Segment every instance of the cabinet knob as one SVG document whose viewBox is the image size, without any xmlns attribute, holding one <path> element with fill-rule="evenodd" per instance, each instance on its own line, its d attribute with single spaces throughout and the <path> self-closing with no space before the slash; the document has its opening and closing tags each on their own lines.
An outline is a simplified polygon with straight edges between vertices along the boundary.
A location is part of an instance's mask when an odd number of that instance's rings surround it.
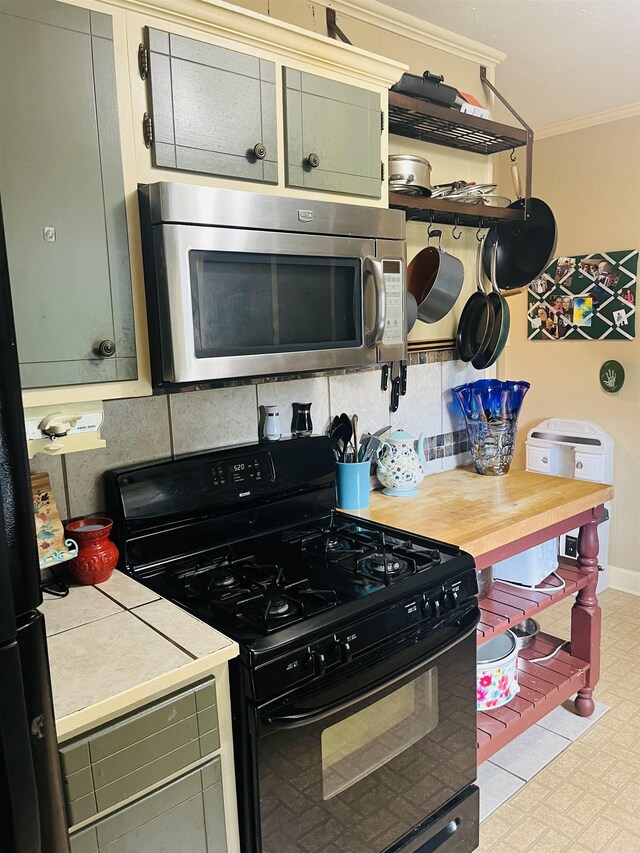
<svg viewBox="0 0 640 853">
<path fill-rule="evenodd" d="M 317 168 L 320 164 L 320 160 L 317 154 L 312 152 L 308 156 L 306 160 L 306 164 L 311 168 Z"/>
<path fill-rule="evenodd" d="M 582 462 L 581 461 L 577 461 L 579 462 L 576 462 L 576 469 L 581 470 L 582 470 L 584 466 Z"/>
<path fill-rule="evenodd" d="M 256 158 L 261 160 L 265 158 L 267 153 L 266 148 L 262 143 L 257 143 L 253 149 L 253 154 Z"/>
<path fill-rule="evenodd" d="M 545 456 L 541 458 L 541 462 L 544 464 L 548 464 L 548 457 Z"/>
<path fill-rule="evenodd" d="M 115 355 L 116 350 L 116 346 L 114 342 L 108 339 L 100 342 L 98 349 L 98 353 L 101 357 L 105 358 L 109 358 Z"/>
</svg>

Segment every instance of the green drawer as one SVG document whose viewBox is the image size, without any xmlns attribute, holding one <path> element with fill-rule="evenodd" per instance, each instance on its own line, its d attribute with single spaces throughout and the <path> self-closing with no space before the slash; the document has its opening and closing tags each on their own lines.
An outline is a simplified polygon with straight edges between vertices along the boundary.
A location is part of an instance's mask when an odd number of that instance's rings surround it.
<svg viewBox="0 0 640 853">
<path fill-rule="evenodd" d="M 227 853 L 226 834 L 221 776 L 220 759 L 216 758 L 206 764 L 113 814 L 97 821 L 94 825 L 71 836 L 71 853 L 179 853 Z"/>
<path fill-rule="evenodd" d="M 215 680 L 211 678 L 197 685 L 118 720 L 97 731 L 61 746 L 60 757 L 65 787 L 69 821 L 72 826 L 87 818 L 131 797 L 217 750 L 220 744 L 219 739 Z"/>
</svg>

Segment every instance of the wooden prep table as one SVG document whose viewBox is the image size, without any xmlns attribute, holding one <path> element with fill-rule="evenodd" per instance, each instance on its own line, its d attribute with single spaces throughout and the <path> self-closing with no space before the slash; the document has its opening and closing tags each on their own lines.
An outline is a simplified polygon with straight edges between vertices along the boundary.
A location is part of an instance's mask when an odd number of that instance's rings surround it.
<svg viewBox="0 0 640 853">
<path fill-rule="evenodd" d="M 480 476 L 473 469 L 461 468 L 426 476 L 416 496 L 404 498 L 391 497 L 373 491 L 369 508 L 347 514 L 455 545 L 473 556 L 478 570 L 579 527 L 577 563 L 561 563 L 558 570 L 566 585 L 559 590 L 557 578 L 548 577 L 543 589 L 515 588 L 497 581 L 490 596 L 479 601 L 481 616 L 478 632 L 478 645 L 565 597 L 577 593 L 571 616 L 571 641 L 546 662 L 530 663 L 527 659 L 546 657 L 563 641 L 541 632 L 532 648 L 521 652 L 518 664 L 520 691 L 506 706 L 478 713 L 478 764 L 485 760 L 576 692 L 575 709 L 580 716 L 588 716 L 595 710 L 592 694 L 599 677 L 600 661 L 601 615 L 596 594 L 598 575 L 598 543 L 597 526 L 602 517 L 604 503 L 613 497 L 612 486 L 515 470 L 502 477 Z"/>
</svg>

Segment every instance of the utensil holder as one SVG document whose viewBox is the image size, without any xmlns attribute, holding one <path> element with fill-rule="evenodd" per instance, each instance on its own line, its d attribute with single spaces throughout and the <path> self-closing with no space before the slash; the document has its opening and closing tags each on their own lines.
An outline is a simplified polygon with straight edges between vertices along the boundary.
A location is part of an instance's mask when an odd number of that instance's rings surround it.
<svg viewBox="0 0 640 853">
<path fill-rule="evenodd" d="M 337 504 L 340 509 L 349 510 L 369 508 L 370 485 L 369 481 L 370 461 L 354 463 L 336 463 L 336 476 Z"/>
</svg>

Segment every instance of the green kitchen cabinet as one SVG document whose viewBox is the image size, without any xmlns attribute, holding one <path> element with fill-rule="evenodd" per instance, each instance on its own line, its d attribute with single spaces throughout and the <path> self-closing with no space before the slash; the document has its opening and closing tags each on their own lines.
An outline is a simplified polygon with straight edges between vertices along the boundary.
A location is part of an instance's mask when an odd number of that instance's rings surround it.
<svg viewBox="0 0 640 853">
<path fill-rule="evenodd" d="M 290 68 L 284 67 L 286 166 L 286 181 L 289 186 L 377 198 L 381 197 L 382 175 L 381 152 L 382 115 L 379 94 L 369 90 Z"/>
<path fill-rule="evenodd" d="M 165 785 L 134 803 L 99 820 L 89 827 L 71 835 L 71 853 L 179 853 L 227 853 L 227 847 L 220 759 L 216 758 L 200 767 Z"/>
<path fill-rule="evenodd" d="M 148 142 L 152 148 L 153 164 L 160 167 L 267 183 L 277 183 L 277 153 L 275 63 L 246 54 L 148 27 L 146 32 L 148 55 L 152 135 Z"/>
<path fill-rule="evenodd" d="M 22 384 L 24 389 L 137 379 L 137 371 L 131 277 L 117 103 L 112 25 L 111 16 L 51 0 L 0 0 L 0 184 Z"/>
</svg>

